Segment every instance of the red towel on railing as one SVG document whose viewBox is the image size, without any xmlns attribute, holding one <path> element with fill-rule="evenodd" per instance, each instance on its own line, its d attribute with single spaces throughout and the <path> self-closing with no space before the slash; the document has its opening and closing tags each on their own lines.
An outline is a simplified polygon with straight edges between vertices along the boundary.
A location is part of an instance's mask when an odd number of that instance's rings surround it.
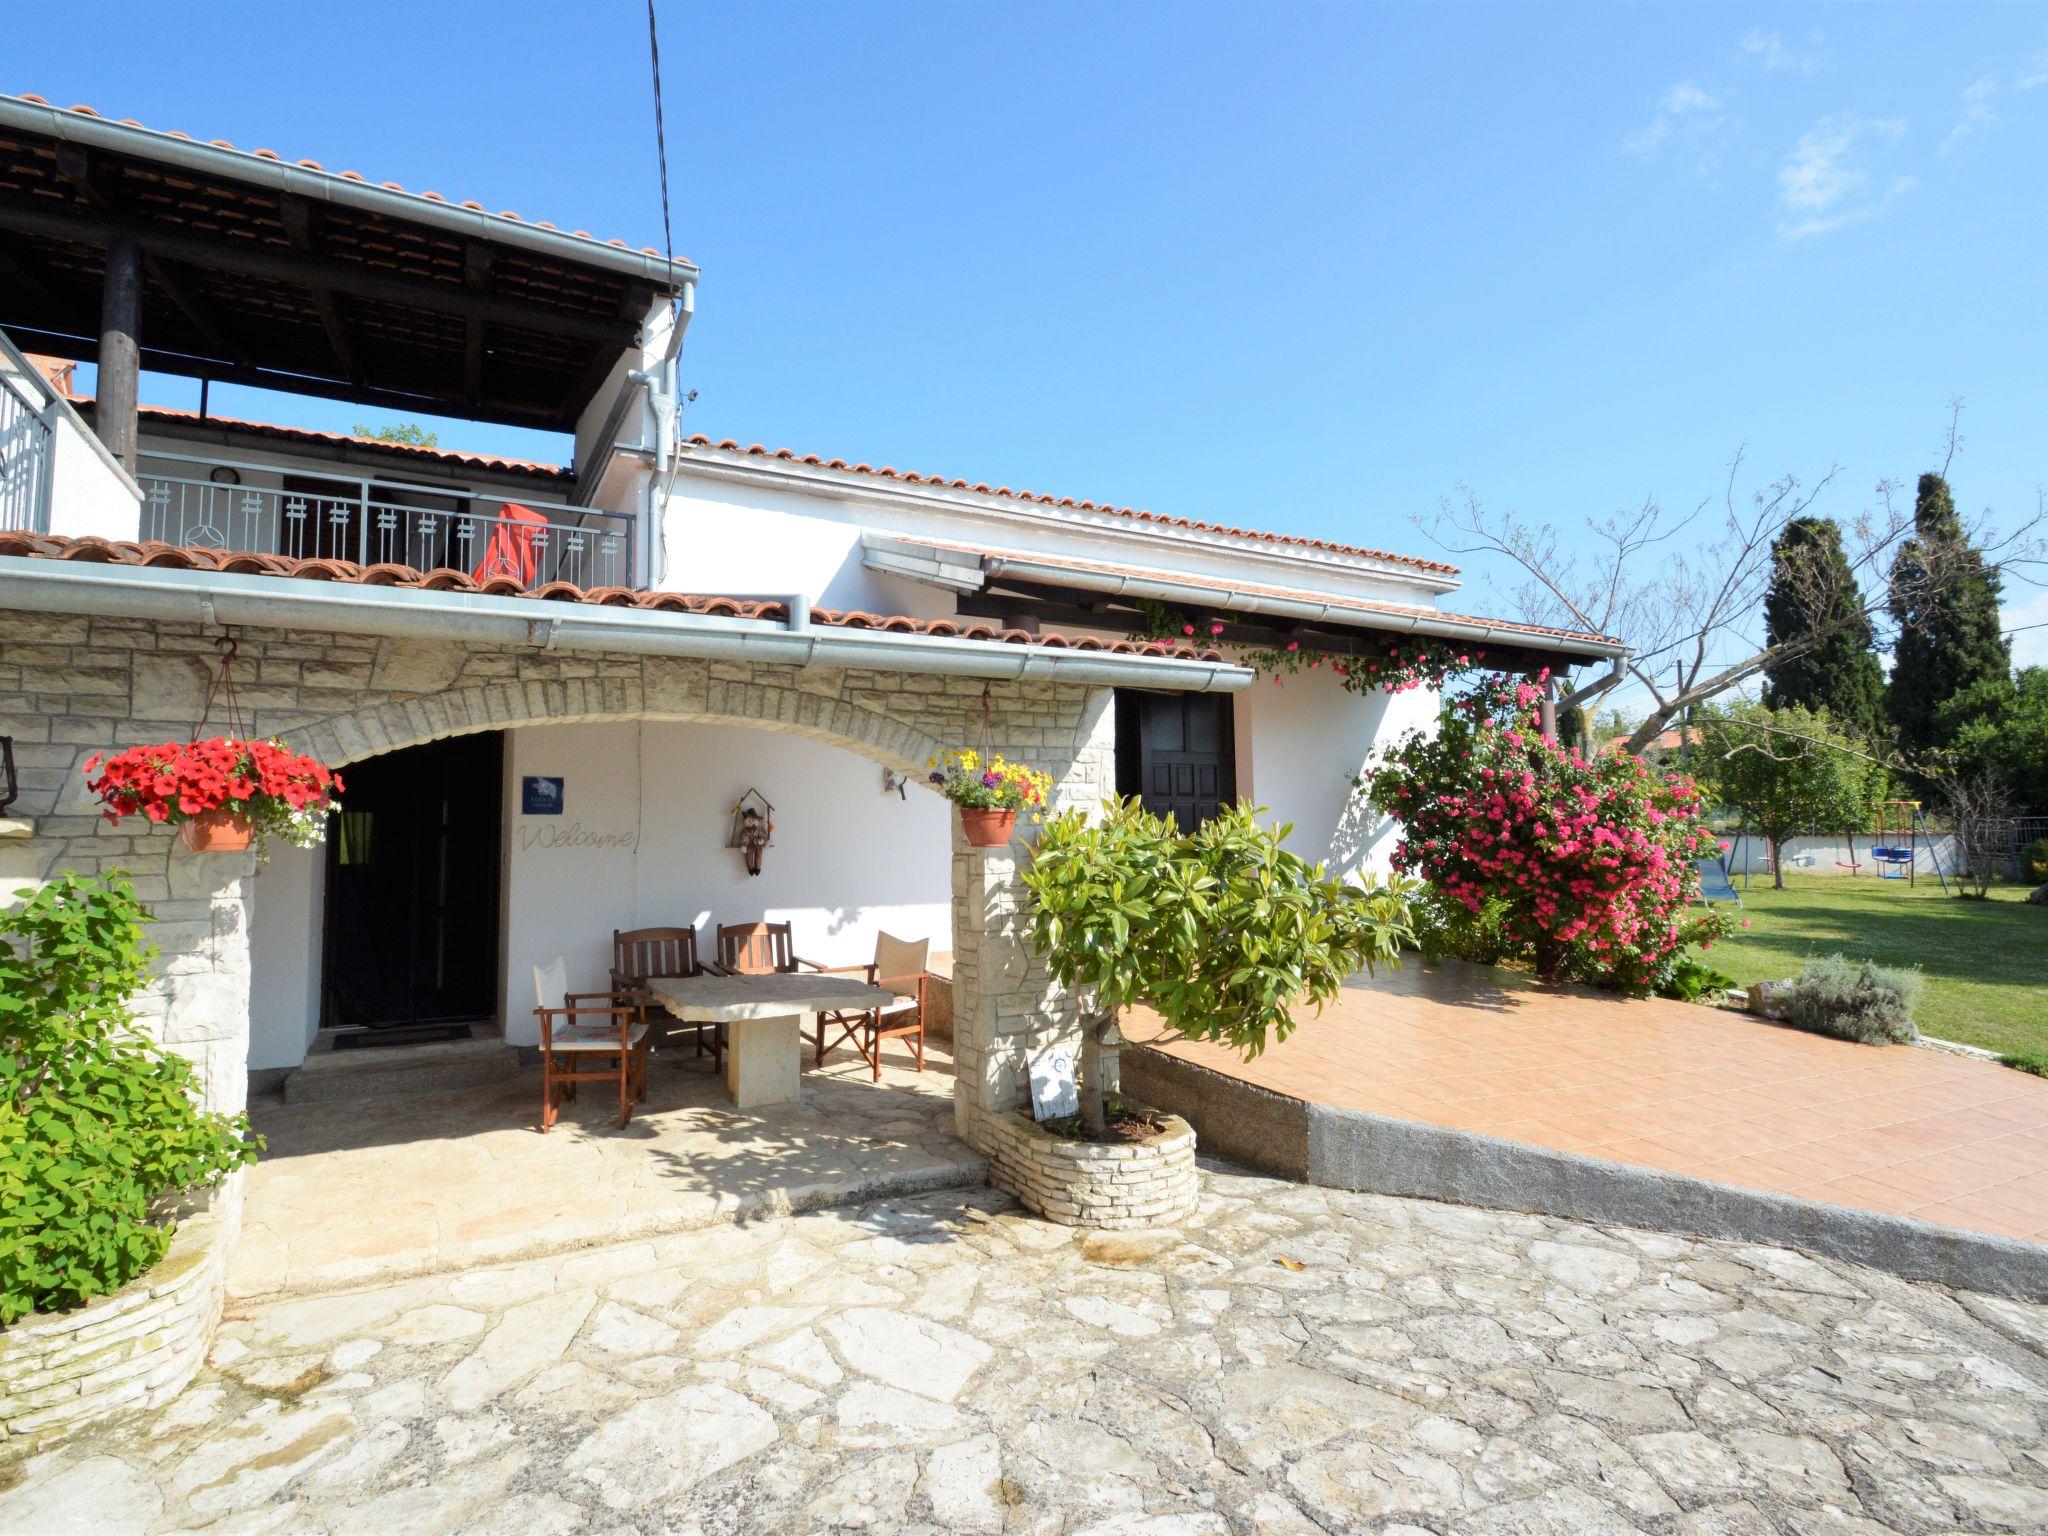
<svg viewBox="0 0 2048 1536">
<path fill-rule="evenodd" d="M 511 577 L 524 586 L 531 586 L 536 579 L 538 560 L 534 545 L 535 529 L 547 527 L 547 518 L 520 504 L 506 503 L 498 508 L 484 555 L 471 574 L 478 583 L 494 577 Z"/>
</svg>

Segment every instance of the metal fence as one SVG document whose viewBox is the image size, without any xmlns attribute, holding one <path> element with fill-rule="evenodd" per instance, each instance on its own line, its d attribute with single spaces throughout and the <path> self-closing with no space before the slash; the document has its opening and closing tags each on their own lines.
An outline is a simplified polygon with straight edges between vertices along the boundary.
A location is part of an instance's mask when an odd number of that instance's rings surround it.
<svg viewBox="0 0 2048 1536">
<path fill-rule="evenodd" d="M 4 335 L 0 335 L 0 531 L 48 532 L 53 453 L 53 429 L 46 413 L 52 397 L 42 378 Z"/>
<path fill-rule="evenodd" d="M 144 490 L 141 538 L 169 543 L 350 561 L 362 565 L 389 563 L 425 570 L 452 568 L 482 579 L 505 576 L 530 587 L 561 579 L 581 587 L 638 586 L 635 515 L 505 498 L 454 487 L 302 474 L 282 467 L 155 454 L 149 460 L 175 472 L 145 470 L 136 477 Z"/>
</svg>

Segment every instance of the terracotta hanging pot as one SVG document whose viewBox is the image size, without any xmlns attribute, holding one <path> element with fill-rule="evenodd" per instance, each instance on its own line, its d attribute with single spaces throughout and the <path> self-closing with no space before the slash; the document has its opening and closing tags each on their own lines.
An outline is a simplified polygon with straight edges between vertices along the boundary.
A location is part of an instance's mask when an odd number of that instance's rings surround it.
<svg viewBox="0 0 2048 1536">
<path fill-rule="evenodd" d="M 970 846 L 986 848 L 1002 847 L 1011 840 L 1017 813 L 1016 809 L 974 808 L 961 806 L 960 814 L 964 835 Z"/>
<path fill-rule="evenodd" d="M 178 822 L 178 834 L 185 847 L 194 853 L 233 853 L 247 850 L 252 840 L 252 828 L 246 817 L 224 810 L 211 810 Z"/>
</svg>

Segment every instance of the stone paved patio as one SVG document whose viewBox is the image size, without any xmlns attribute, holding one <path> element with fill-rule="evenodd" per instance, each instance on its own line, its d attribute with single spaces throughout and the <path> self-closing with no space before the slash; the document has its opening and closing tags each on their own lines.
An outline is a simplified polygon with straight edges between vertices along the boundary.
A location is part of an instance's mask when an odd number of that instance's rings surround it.
<svg viewBox="0 0 2048 1536">
<path fill-rule="evenodd" d="M 169 1410 L 112 1425 L 0 1474 L 0 1530 L 24 1533 L 503 1532 L 1022 1531 L 1050 1536 L 1312 1536 L 1315 1532 L 1735 1536 L 2048 1529 L 2048 1309 L 1952 1295 L 1791 1253 L 1331 1191 L 1211 1171 L 1200 1216 L 1181 1233 L 1092 1237 L 1026 1218 L 990 1191 L 946 1193 L 661 1238 L 461 1274 L 236 1309 L 200 1382 Z"/>
<path fill-rule="evenodd" d="M 538 1134 L 539 1067 L 516 1080 L 443 1092 L 299 1105 L 259 1103 L 252 1118 L 268 1140 L 267 1154 L 250 1173 L 244 1230 L 229 1276 L 230 1295 L 252 1297 L 456 1269 L 763 1215 L 983 1181 L 986 1164 L 953 1136 L 953 1076 L 944 1045 L 929 1051 L 924 1073 L 892 1042 L 879 1085 L 849 1046 L 803 1074 L 803 1102 L 743 1112 L 733 1109 L 709 1063 L 685 1046 L 657 1051 L 650 1060 L 648 1096 L 627 1127 L 617 1126 L 616 1095 L 587 1088 L 549 1135 Z"/>
</svg>

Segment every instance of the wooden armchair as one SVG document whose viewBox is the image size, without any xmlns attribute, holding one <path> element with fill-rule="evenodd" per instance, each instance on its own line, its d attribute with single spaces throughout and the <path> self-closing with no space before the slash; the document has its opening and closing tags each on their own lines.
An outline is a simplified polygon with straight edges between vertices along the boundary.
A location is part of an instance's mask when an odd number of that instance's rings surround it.
<svg viewBox="0 0 2048 1536">
<path fill-rule="evenodd" d="M 542 1133 L 548 1132 L 557 1119 L 562 1098 L 573 1097 L 578 1082 L 616 1080 L 619 1086 L 620 1126 L 629 1123 L 634 1099 L 646 1097 L 646 1024 L 633 1021 L 636 1006 L 604 993 L 568 994 L 565 961 L 558 955 L 547 965 L 534 968 L 543 1070 Z M 608 1062 L 601 1070 L 585 1069 L 583 1063 Z M 574 1067 L 557 1066 L 557 1056 L 565 1057 Z"/>
<path fill-rule="evenodd" d="M 704 1055 L 708 1033 L 715 1070 L 722 1069 L 723 1026 L 711 1023 L 673 1020 L 650 995 L 645 983 L 657 978 L 690 978 L 716 968 L 699 963 L 695 928 L 653 927 L 633 930 L 613 930 L 611 981 L 615 998 L 628 1001 L 638 1008 L 640 1021 L 651 1028 L 666 1020 L 676 1033 L 693 1031 L 697 1055 Z"/>
<path fill-rule="evenodd" d="M 837 972 L 863 972 L 868 984 L 893 990 L 899 995 L 895 1001 L 865 1012 L 821 1012 L 817 1017 L 817 1062 L 821 1066 L 829 1048 L 825 1036 L 828 1025 L 840 1031 L 830 1044 L 852 1042 L 871 1068 L 874 1080 L 879 1082 L 881 1042 L 889 1038 L 911 1039 L 917 1072 L 923 1071 L 929 941 L 907 942 L 879 932 L 874 960 L 862 966 L 838 967 Z"/>
<path fill-rule="evenodd" d="M 790 974 L 802 969 L 822 972 L 827 968 L 793 954 L 792 924 L 759 922 L 719 926 L 716 931 L 717 967 L 732 974 Z"/>
</svg>

